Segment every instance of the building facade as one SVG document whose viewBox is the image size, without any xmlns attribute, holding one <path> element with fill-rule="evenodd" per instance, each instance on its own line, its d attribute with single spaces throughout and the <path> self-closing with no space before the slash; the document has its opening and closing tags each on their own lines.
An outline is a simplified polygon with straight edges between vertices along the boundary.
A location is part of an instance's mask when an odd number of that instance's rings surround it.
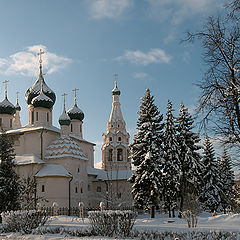
<svg viewBox="0 0 240 240">
<path fill-rule="evenodd" d="M 83 134 L 83 127 L 84 112 L 77 106 L 76 89 L 75 90 L 75 99 L 73 107 L 66 111 L 65 100 L 64 101 L 63 112 L 59 119 L 60 128 L 53 126 L 52 121 L 54 112 L 53 108 L 56 98 L 55 92 L 48 87 L 43 77 L 42 68 L 41 52 L 40 50 L 39 74 L 35 83 L 26 92 L 25 97 L 28 107 L 28 123 L 23 127 L 21 123 L 20 114 L 21 109 L 18 102 L 18 98 L 15 106 L 7 99 L 7 85 L 5 85 L 5 96 L 2 102 L 0 102 L 0 124 L 3 130 L 13 139 L 16 156 L 16 170 L 21 179 L 33 179 L 36 183 L 36 190 L 35 195 L 37 203 L 43 206 L 52 206 L 55 201 L 61 207 L 77 207 L 79 202 L 83 202 L 86 207 L 98 207 L 100 202 L 104 202 L 108 207 L 113 206 L 132 205 L 131 186 L 127 179 L 132 175 L 131 165 L 128 146 L 129 142 L 129 135 L 126 130 L 125 123 L 121 112 L 119 99 L 120 92 L 115 81 L 115 87 L 112 92 L 113 97 L 112 110 L 109 121 L 107 123 L 107 133 L 103 135 L 102 158 L 102 169 L 98 169 L 94 167 L 94 148 L 95 144 L 84 139 Z"/>
</svg>

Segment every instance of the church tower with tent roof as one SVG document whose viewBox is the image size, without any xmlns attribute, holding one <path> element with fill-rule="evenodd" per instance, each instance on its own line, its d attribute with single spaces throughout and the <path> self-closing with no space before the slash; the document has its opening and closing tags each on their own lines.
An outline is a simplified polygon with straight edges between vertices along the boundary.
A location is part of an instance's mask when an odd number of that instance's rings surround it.
<svg viewBox="0 0 240 240">
<path fill-rule="evenodd" d="M 103 134 L 102 157 L 102 169 L 107 171 L 110 170 L 131 170 L 131 162 L 129 156 L 129 134 L 126 130 L 126 124 L 123 117 L 121 109 L 121 105 L 119 99 L 121 93 L 117 86 L 117 79 L 115 79 L 115 84 L 114 88 L 112 91 L 113 102 L 112 103 L 112 108 L 109 120 L 107 122 L 107 133 Z M 115 73 L 115 78 L 118 76 Z"/>
</svg>

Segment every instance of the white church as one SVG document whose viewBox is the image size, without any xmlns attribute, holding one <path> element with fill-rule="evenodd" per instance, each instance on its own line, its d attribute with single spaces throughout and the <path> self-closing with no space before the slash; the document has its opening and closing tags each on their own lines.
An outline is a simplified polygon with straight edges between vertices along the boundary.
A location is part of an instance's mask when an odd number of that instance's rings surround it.
<svg viewBox="0 0 240 240">
<path fill-rule="evenodd" d="M 131 161 L 129 155 L 129 135 L 126 128 L 119 102 L 120 91 L 115 80 L 115 86 L 112 92 L 113 101 L 111 114 L 107 124 L 107 132 L 103 134 L 102 157 L 102 169 L 94 168 L 94 148 L 95 144 L 84 139 L 83 133 L 84 123 L 83 125 L 84 113 L 77 105 L 76 90 L 75 88 L 75 101 L 73 107 L 66 111 L 64 98 L 63 114 L 59 117 L 59 128 L 52 125 L 52 118 L 54 113 L 53 108 L 56 98 L 55 92 L 48 87 L 43 77 L 41 53 L 43 53 L 40 49 L 39 73 L 37 80 L 26 92 L 25 97 L 28 107 L 29 116 L 27 125 L 22 126 L 20 116 L 21 109 L 17 99 L 15 107 L 7 98 L 7 87 L 5 81 L 5 96 L 4 100 L 0 102 L 0 125 L 13 140 L 15 152 L 16 170 L 21 179 L 35 179 L 36 183 L 36 194 L 37 203 L 47 207 L 52 206 L 54 202 L 58 203 L 59 207 L 77 207 L 79 202 L 83 202 L 86 207 L 98 207 L 100 202 L 104 202 L 107 207 L 116 206 L 132 206 L 131 185 L 127 180 L 132 174 L 131 165 Z"/>
</svg>

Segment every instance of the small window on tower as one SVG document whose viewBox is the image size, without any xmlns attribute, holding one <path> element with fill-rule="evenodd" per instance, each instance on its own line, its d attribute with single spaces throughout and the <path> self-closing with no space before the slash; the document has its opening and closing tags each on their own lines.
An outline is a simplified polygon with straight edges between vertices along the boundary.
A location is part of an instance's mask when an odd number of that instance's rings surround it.
<svg viewBox="0 0 240 240">
<path fill-rule="evenodd" d="M 123 161 L 123 150 L 121 149 L 117 149 L 117 161 Z"/>
<path fill-rule="evenodd" d="M 36 121 L 38 121 L 38 112 L 36 112 Z"/>
<path fill-rule="evenodd" d="M 110 143 L 112 141 L 112 137 L 110 137 L 109 139 Z"/>
<path fill-rule="evenodd" d="M 82 125 L 80 123 L 80 134 L 82 131 Z"/>
<path fill-rule="evenodd" d="M 49 122 L 49 113 L 47 113 L 47 122 Z"/>
<path fill-rule="evenodd" d="M 91 187 L 89 183 L 88 186 L 88 191 L 91 191 Z"/>
<path fill-rule="evenodd" d="M 97 192 L 101 192 L 101 186 L 98 186 L 97 188 Z"/>
<path fill-rule="evenodd" d="M 12 128 L 12 119 L 10 119 L 10 128 Z"/>
<path fill-rule="evenodd" d="M 109 156 L 108 160 L 111 161 L 112 161 L 113 155 L 113 149 L 109 149 Z"/>
<path fill-rule="evenodd" d="M 41 185 L 43 186 L 41 188 L 43 189 L 41 189 L 43 193 L 44 191 L 45 193 L 45 185 Z"/>
<path fill-rule="evenodd" d="M 118 141 L 120 142 L 121 141 L 121 137 L 118 137 Z"/>
<path fill-rule="evenodd" d="M 79 188 L 75 187 L 75 193 L 78 193 L 78 189 Z"/>
<path fill-rule="evenodd" d="M 118 124 L 118 129 L 120 127 Z"/>
<path fill-rule="evenodd" d="M 71 123 L 71 132 L 73 132 L 73 127 Z"/>
<path fill-rule="evenodd" d="M 119 199 L 121 199 L 121 193 L 117 193 L 118 200 Z"/>
<path fill-rule="evenodd" d="M 80 172 L 80 168 L 78 168 L 77 170 L 78 174 Z"/>
<path fill-rule="evenodd" d="M 81 187 L 81 193 L 83 193 L 83 189 Z"/>
<path fill-rule="evenodd" d="M 0 118 L 0 127 L 2 124 L 2 118 Z"/>
</svg>

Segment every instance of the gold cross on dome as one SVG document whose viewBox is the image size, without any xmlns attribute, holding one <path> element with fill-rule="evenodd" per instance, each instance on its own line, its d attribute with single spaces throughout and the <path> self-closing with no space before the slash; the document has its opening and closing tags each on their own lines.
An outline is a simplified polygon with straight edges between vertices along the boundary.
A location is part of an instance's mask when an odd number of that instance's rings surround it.
<svg viewBox="0 0 240 240">
<path fill-rule="evenodd" d="M 77 91 L 79 91 L 79 89 L 75 88 L 76 89 L 71 90 L 75 92 L 75 98 L 74 99 L 76 105 L 76 99 Z"/>
<path fill-rule="evenodd" d="M 42 51 L 42 50 L 41 48 L 38 54 L 39 58 L 39 62 L 41 65 L 42 61 L 42 55 L 46 52 Z"/>
<path fill-rule="evenodd" d="M 65 103 L 66 101 L 66 96 L 69 95 L 65 93 L 63 94 L 62 95 L 64 99 L 64 111 L 66 111 Z"/>
<path fill-rule="evenodd" d="M 10 82 L 6 80 L 3 82 L 5 85 L 5 99 L 7 96 L 7 83 Z"/>
</svg>

